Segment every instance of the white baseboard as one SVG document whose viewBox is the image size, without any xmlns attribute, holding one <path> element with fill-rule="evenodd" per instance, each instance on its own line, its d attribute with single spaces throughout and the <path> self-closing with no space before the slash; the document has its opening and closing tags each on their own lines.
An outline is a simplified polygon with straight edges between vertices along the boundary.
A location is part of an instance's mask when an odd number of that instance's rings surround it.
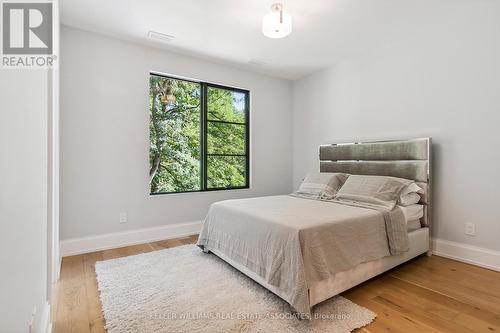
<svg viewBox="0 0 500 333">
<path fill-rule="evenodd" d="M 46 302 L 43 309 L 40 320 L 40 324 L 38 328 L 35 328 L 36 332 L 39 333 L 51 333 L 52 331 L 51 314 L 51 310 L 50 303 Z"/>
<path fill-rule="evenodd" d="M 497 251 L 459 243 L 449 241 L 440 239 L 432 239 L 432 248 L 433 254 L 444 257 L 460 261 L 496 271 L 500 271 L 500 251 Z"/>
<path fill-rule="evenodd" d="M 126 246 L 139 244 L 174 238 L 188 236 L 196 234 L 201 231 L 202 221 L 175 224 L 143 229 L 132 230 L 121 232 L 105 234 L 93 236 L 63 240 L 60 243 L 60 253 L 62 257 L 67 256 L 93 252 Z"/>
</svg>

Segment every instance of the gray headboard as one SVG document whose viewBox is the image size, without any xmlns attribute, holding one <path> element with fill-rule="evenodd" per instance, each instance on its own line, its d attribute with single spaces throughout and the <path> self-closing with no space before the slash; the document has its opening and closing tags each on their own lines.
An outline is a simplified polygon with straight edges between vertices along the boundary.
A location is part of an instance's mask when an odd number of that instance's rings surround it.
<svg viewBox="0 0 500 333">
<path fill-rule="evenodd" d="M 319 149 L 320 168 L 320 172 L 342 172 L 352 174 L 391 176 L 415 180 L 419 186 L 423 188 L 425 193 L 422 197 L 420 204 L 425 205 L 424 210 L 424 216 L 421 221 L 423 226 L 429 226 L 431 221 L 431 210 L 432 206 L 431 195 L 431 138 L 420 138 L 416 139 L 391 141 L 345 143 L 340 144 L 321 145 Z"/>
</svg>

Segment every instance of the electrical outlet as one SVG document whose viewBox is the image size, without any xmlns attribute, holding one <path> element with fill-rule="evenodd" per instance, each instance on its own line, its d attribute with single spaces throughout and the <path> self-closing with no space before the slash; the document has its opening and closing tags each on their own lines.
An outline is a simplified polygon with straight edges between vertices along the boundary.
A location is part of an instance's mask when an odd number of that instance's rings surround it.
<svg viewBox="0 0 500 333">
<path fill-rule="evenodd" d="M 127 213 L 125 212 L 123 212 L 119 214 L 119 221 L 120 225 L 122 223 L 126 223 L 127 221 Z"/>
<path fill-rule="evenodd" d="M 475 228 L 475 224 L 471 223 L 466 223 L 465 226 L 465 234 L 470 236 L 474 236 L 476 235 Z"/>
</svg>

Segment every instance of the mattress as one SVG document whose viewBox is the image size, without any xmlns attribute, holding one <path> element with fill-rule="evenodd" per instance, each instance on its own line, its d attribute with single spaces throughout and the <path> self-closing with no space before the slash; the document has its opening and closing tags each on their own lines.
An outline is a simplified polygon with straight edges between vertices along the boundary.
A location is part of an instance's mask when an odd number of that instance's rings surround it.
<svg viewBox="0 0 500 333">
<path fill-rule="evenodd" d="M 421 224 L 420 220 L 412 220 L 407 222 L 407 231 L 410 232 L 421 228 Z"/>
<path fill-rule="evenodd" d="M 404 214 L 407 226 L 407 231 L 410 232 L 421 228 L 421 224 L 420 220 L 424 215 L 424 206 L 419 204 L 413 204 L 415 205 L 405 206 L 400 206 L 400 207 Z"/>
<path fill-rule="evenodd" d="M 416 204 L 412 204 L 414 205 L 404 206 L 399 206 L 403 212 L 403 213 L 405 217 L 406 221 L 412 221 L 421 219 L 424 215 L 424 205 Z"/>
</svg>

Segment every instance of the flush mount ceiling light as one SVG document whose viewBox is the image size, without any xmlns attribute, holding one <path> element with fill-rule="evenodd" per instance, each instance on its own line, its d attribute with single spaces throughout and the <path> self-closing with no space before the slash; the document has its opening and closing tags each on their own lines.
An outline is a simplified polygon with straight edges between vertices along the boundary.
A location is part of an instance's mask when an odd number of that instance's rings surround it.
<svg viewBox="0 0 500 333">
<path fill-rule="evenodd" d="M 270 38 L 282 38 L 288 36 L 292 31 L 292 20 L 291 16 L 283 11 L 283 3 L 276 3 L 271 6 L 271 12 L 263 17 L 262 24 L 262 31 L 264 35 Z"/>
</svg>

